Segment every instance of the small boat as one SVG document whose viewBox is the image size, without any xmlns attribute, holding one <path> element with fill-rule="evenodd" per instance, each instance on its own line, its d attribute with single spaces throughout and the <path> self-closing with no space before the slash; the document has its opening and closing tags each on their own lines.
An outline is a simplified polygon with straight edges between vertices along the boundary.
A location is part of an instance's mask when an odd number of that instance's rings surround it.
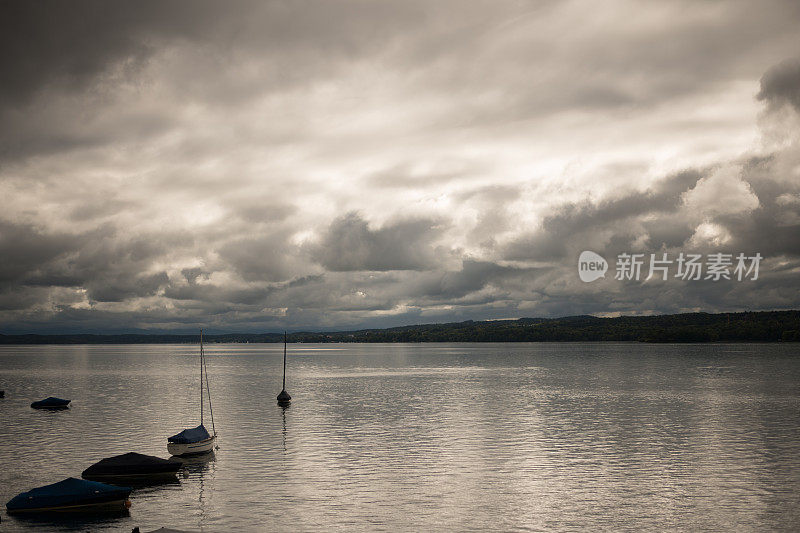
<svg viewBox="0 0 800 533">
<path fill-rule="evenodd" d="M 167 446 L 168 452 L 174 456 L 182 456 L 206 453 L 213 450 L 217 434 L 211 435 L 202 423 L 194 428 L 186 429 L 175 435 L 169 437 Z"/>
<path fill-rule="evenodd" d="M 213 412 L 208 381 L 203 345 L 203 333 L 201 329 L 200 334 L 200 425 L 194 428 L 185 429 L 179 433 L 168 438 L 167 448 L 169 453 L 175 456 L 181 456 L 205 453 L 214 450 L 217 436 L 214 425 Z M 207 394 L 213 434 L 209 434 L 204 425 L 204 390 Z"/>
<path fill-rule="evenodd" d="M 71 400 L 62 399 L 53 397 L 49 397 L 45 399 L 31 403 L 31 407 L 37 409 L 67 409 Z"/>
<path fill-rule="evenodd" d="M 134 481 L 155 478 L 174 478 L 178 470 L 182 467 L 181 463 L 175 460 L 169 460 L 133 452 L 106 458 L 94 464 L 82 472 L 82 478 L 92 480 L 127 480 Z"/>
<path fill-rule="evenodd" d="M 278 405 L 284 407 L 288 407 L 291 402 L 291 397 L 287 391 L 285 386 L 286 378 L 286 369 L 287 347 L 287 334 L 285 331 L 284 336 L 284 346 L 283 369 L 283 380 L 282 389 L 277 398 Z"/>
<path fill-rule="evenodd" d="M 19 513 L 36 513 L 56 511 L 79 511 L 110 509 L 124 509 L 130 506 L 128 498 L 132 490 L 130 487 L 120 487 L 97 482 L 78 479 L 70 477 L 57 483 L 36 488 L 19 494 L 10 500 L 6 505 L 8 514 Z"/>
</svg>

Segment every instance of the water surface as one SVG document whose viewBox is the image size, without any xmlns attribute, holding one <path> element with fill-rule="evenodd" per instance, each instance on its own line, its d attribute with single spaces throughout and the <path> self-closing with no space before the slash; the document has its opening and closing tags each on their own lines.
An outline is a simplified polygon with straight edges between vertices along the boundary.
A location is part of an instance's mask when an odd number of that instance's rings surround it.
<svg viewBox="0 0 800 533">
<path fill-rule="evenodd" d="M 188 465 L 177 484 L 136 490 L 128 516 L 40 522 L 2 515 L 2 531 L 147 530 L 164 526 L 205 531 L 452 530 L 732 530 L 800 530 L 800 359 L 797 345 L 672 345 L 556 343 L 291 345 L 287 388 L 295 399 L 285 412 L 274 401 L 280 389 L 282 345 L 215 344 L 206 347 L 215 421 L 221 448 L 212 460 Z M 133 451 L 166 457 L 166 436 L 198 423 L 199 370 L 196 345 L 95 345 L 87 346 L 0 346 L 0 388 L 7 391 L 0 403 L 0 504 L 24 490 L 75 475 L 102 457 Z M 51 395 L 72 399 L 72 409 L 60 413 L 30 410 L 29 402 Z"/>
</svg>

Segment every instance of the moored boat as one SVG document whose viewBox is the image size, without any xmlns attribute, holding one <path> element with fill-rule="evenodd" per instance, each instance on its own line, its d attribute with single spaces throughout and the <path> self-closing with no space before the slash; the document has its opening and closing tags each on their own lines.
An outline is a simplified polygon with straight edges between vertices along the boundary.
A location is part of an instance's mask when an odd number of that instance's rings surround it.
<svg viewBox="0 0 800 533">
<path fill-rule="evenodd" d="M 181 456 L 205 453 L 213 450 L 215 442 L 216 435 L 210 435 L 202 423 L 195 428 L 186 429 L 175 435 L 169 437 L 167 446 L 168 452 L 174 456 Z"/>
<path fill-rule="evenodd" d="M 81 472 L 84 479 L 103 481 L 116 480 L 125 480 L 136 481 L 154 478 L 174 478 L 176 473 L 183 466 L 180 462 L 132 452 L 103 459 Z"/>
<path fill-rule="evenodd" d="M 283 383 L 281 392 L 277 395 L 277 401 L 278 405 L 285 408 L 289 406 L 291 402 L 291 396 L 286 390 L 286 370 L 287 348 L 287 334 L 285 331 L 284 336 L 284 342 L 283 365 Z"/>
<path fill-rule="evenodd" d="M 112 509 L 124 509 L 130 505 L 128 498 L 132 490 L 130 487 L 120 487 L 97 482 L 78 479 L 70 477 L 57 483 L 35 488 L 19 494 L 10 500 L 6 505 L 8 514 L 19 513 L 32 513 L 73 511 L 84 512 L 93 510 Z"/>
<path fill-rule="evenodd" d="M 167 448 L 169 453 L 175 456 L 182 456 L 206 453 L 214 449 L 217 437 L 214 425 L 213 410 L 212 406 L 203 346 L 203 332 L 201 328 L 200 333 L 200 425 L 193 428 L 186 429 L 168 438 Z M 204 425 L 204 392 L 207 395 L 212 426 L 212 435 L 208 432 Z"/>
<path fill-rule="evenodd" d="M 30 407 L 37 409 L 65 409 L 69 407 L 71 400 L 62 399 L 54 397 L 49 397 L 42 400 L 32 402 Z"/>
</svg>

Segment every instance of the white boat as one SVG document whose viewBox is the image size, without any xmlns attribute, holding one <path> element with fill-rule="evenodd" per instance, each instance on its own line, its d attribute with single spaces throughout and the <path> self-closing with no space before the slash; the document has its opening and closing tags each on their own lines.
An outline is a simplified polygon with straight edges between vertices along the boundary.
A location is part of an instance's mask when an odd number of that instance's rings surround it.
<svg viewBox="0 0 800 533">
<path fill-rule="evenodd" d="M 183 456 L 199 454 L 210 452 L 214 449 L 216 441 L 216 435 L 214 434 L 206 438 L 193 442 L 168 442 L 167 447 L 169 453 L 174 456 Z M 194 430 L 205 430 L 205 428 L 198 427 Z"/>
<path fill-rule="evenodd" d="M 185 429 L 179 433 L 168 438 L 167 448 L 169 453 L 174 456 L 182 456 L 206 453 L 213 450 L 216 446 L 216 439 L 217 435 L 215 430 L 212 407 L 203 346 L 203 333 L 201 329 L 200 334 L 200 425 L 194 428 Z M 212 426 L 212 433 L 208 432 L 204 425 L 204 392 L 207 394 Z"/>
</svg>

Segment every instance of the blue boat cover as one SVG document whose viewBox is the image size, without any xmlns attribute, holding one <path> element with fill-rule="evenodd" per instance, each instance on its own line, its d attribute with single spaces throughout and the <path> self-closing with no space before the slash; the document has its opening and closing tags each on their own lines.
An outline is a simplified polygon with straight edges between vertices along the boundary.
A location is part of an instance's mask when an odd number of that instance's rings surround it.
<svg viewBox="0 0 800 533">
<path fill-rule="evenodd" d="M 179 433 L 168 438 L 168 442 L 183 444 L 195 443 L 210 438 L 210 435 L 202 423 L 198 427 L 190 429 L 186 429 Z"/>
<path fill-rule="evenodd" d="M 10 500 L 6 505 L 8 512 L 83 505 L 89 505 L 127 499 L 132 489 L 128 487 L 119 487 L 97 482 L 82 480 L 71 477 L 57 483 L 33 489 L 19 494 Z"/>
<path fill-rule="evenodd" d="M 142 476 L 175 473 L 183 464 L 176 460 L 169 460 L 133 452 L 124 454 L 103 459 L 83 471 L 82 477 L 86 479 L 128 476 Z"/>
<path fill-rule="evenodd" d="M 71 402 L 68 400 L 52 397 L 45 398 L 47 399 L 34 402 L 30 405 L 33 407 L 65 407 Z"/>
</svg>

